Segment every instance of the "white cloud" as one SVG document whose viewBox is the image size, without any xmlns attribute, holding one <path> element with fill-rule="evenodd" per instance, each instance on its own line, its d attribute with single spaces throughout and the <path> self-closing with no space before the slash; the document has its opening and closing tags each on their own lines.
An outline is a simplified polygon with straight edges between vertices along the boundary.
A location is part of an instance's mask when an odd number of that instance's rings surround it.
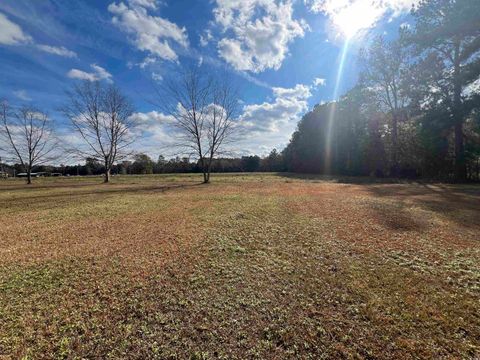
<svg viewBox="0 0 480 360">
<path fill-rule="evenodd" d="M 283 88 L 275 87 L 272 89 L 274 99 L 260 104 L 251 104 L 243 106 L 243 112 L 239 119 L 242 129 L 248 133 L 248 138 L 241 141 L 238 145 L 244 150 L 258 154 L 264 154 L 274 148 L 281 148 L 286 145 L 300 118 L 304 114 L 308 108 L 308 100 L 312 95 L 310 86 L 301 84 L 297 84 L 294 88 Z"/>
<path fill-rule="evenodd" d="M 166 19 L 156 16 L 149 15 L 147 9 L 157 9 L 157 2 L 152 0 L 129 0 L 128 5 L 122 2 L 118 3 L 112 3 L 108 6 L 108 10 L 113 14 L 112 22 L 117 25 L 120 29 L 128 34 L 132 36 L 132 41 L 139 50 L 145 51 L 158 58 L 171 61 L 176 61 L 178 56 L 171 46 L 175 44 L 188 48 L 188 39 L 186 29 L 180 27 Z"/>
<path fill-rule="evenodd" d="M 28 94 L 26 90 L 16 90 L 18 91 L 13 91 L 14 96 L 15 96 L 19 99 L 25 101 L 30 101 L 32 100 L 30 96 Z"/>
<path fill-rule="evenodd" d="M 163 80 L 163 76 L 161 74 L 154 72 L 153 71 L 151 75 L 153 80 L 158 82 Z"/>
<path fill-rule="evenodd" d="M 39 44 L 35 46 L 40 50 L 51 54 L 69 58 L 73 58 L 78 57 L 76 53 L 62 46 L 60 47 L 51 46 L 49 45 Z"/>
<path fill-rule="evenodd" d="M 110 80 L 111 82 L 112 75 L 102 67 L 95 64 L 92 64 L 91 67 L 95 72 L 98 78 L 100 79 L 104 79 L 108 81 Z"/>
<path fill-rule="evenodd" d="M 136 124 L 137 139 L 133 145 L 135 151 L 145 153 L 154 158 L 160 153 L 168 156 L 173 155 L 168 153 L 175 146 L 173 146 L 176 142 L 176 134 L 172 125 L 174 122 L 174 118 L 157 111 L 144 112 L 139 112 L 132 114 L 130 119 Z"/>
<path fill-rule="evenodd" d="M 141 69 L 143 69 L 147 67 L 147 66 L 156 62 L 156 59 L 154 57 L 148 56 L 142 62 L 137 64 Z"/>
<path fill-rule="evenodd" d="M 13 45 L 27 43 L 31 42 L 32 38 L 28 34 L 24 33 L 21 27 L 9 20 L 4 14 L 0 13 L 0 44 L 7 45 Z"/>
<path fill-rule="evenodd" d="M 133 7 L 141 7 L 153 9 L 157 9 L 157 0 L 128 0 L 129 4 Z"/>
<path fill-rule="evenodd" d="M 345 36 L 350 37 L 362 30 L 368 29 L 372 27 L 384 16 L 388 14 L 393 18 L 409 11 L 413 5 L 417 4 L 420 0 L 303 0 L 312 12 L 319 13 L 323 13 L 328 16 L 335 27 L 343 32 Z"/>
<path fill-rule="evenodd" d="M 307 108 L 307 100 L 312 95 L 309 86 L 301 84 L 297 84 L 294 88 L 285 88 L 275 87 L 272 89 L 274 97 L 273 101 L 260 104 L 252 104 L 244 106 L 241 118 L 244 127 L 253 131 L 265 132 L 278 132 L 282 130 L 282 125 L 292 121 L 298 120 L 300 114 L 304 112 Z"/>
<path fill-rule="evenodd" d="M 174 118 L 172 116 L 163 114 L 163 113 L 155 111 L 151 111 L 147 113 L 138 112 L 131 115 L 131 119 L 141 128 L 148 130 L 150 125 L 163 125 L 170 124 L 174 122 Z"/>
<path fill-rule="evenodd" d="M 220 27 L 223 37 L 218 44 L 219 55 L 236 69 L 244 71 L 261 72 L 267 69 L 279 69 L 288 52 L 288 45 L 297 37 L 302 37 L 307 26 L 305 22 L 293 19 L 292 1 L 268 0 L 216 0 L 216 6 L 214 10 L 215 23 Z"/>
<path fill-rule="evenodd" d="M 91 64 L 91 69 L 92 67 L 93 72 L 87 72 L 77 69 L 71 69 L 67 74 L 68 77 L 75 79 L 85 80 L 92 81 L 106 80 L 108 82 L 112 82 L 112 75 L 102 67 L 95 64 Z"/>
<path fill-rule="evenodd" d="M 213 39 L 213 36 L 210 29 L 207 29 L 204 34 L 203 36 L 201 33 L 200 38 L 200 45 L 203 47 L 207 46 L 209 42 Z"/>
<path fill-rule="evenodd" d="M 313 85 L 316 87 L 318 87 L 326 85 L 326 79 L 322 78 L 315 78 L 313 82 Z"/>
</svg>

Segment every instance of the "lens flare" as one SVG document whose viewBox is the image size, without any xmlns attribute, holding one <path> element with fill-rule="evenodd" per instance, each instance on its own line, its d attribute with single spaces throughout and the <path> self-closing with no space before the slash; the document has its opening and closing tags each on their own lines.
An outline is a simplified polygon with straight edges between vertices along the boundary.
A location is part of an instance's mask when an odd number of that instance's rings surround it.
<svg viewBox="0 0 480 360">
<path fill-rule="evenodd" d="M 327 174 L 331 173 L 332 151 L 332 137 L 333 125 L 337 104 L 336 102 L 339 95 L 340 88 L 342 81 L 343 72 L 345 64 L 351 38 L 347 38 L 343 46 L 342 50 L 340 54 L 340 59 L 337 72 L 335 86 L 333 94 L 333 102 L 332 102 L 327 120 L 327 129 L 325 145 L 324 173 Z"/>
</svg>

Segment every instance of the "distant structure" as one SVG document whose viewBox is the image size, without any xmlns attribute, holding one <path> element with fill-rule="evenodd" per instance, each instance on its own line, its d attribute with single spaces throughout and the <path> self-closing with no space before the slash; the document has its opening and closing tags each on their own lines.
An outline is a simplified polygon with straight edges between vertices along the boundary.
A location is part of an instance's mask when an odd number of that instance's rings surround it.
<svg viewBox="0 0 480 360">
<path fill-rule="evenodd" d="M 40 172 L 39 172 L 32 172 L 31 175 L 32 178 L 45 177 L 59 177 L 64 175 L 61 173 Z M 18 173 L 16 176 L 20 178 L 24 178 L 28 176 L 28 174 L 26 173 Z"/>
</svg>

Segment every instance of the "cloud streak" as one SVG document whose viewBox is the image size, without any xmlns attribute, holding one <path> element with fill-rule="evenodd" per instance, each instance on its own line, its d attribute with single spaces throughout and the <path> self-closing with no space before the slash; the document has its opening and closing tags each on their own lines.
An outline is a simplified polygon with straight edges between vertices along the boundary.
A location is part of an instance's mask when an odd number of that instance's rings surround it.
<svg viewBox="0 0 480 360">
<path fill-rule="evenodd" d="M 92 81 L 97 81 L 104 80 L 108 82 L 112 82 L 112 75 L 106 70 L 102 67 L 95 64 L 91 64 L 90 66 L 94 72 L 88 72 L 77 69 L 71 69 L 67 74 L 68 77 L 74 79 Z"/>
<path fill-rule="evenodd" d="M 77 54 L 74 52 L 62 46 L 60 47 L 51 46 L 49 45 L 39 44 L 35 46 L 40 50 L 44 52 L 64 57 L 71 58 L 76 58 Z"/>
<path fill-rule="evenodd" d="M 34 40 L 30 36 L 23 31 L 20 26 L 9 20 L 4 14 L 0 13 L 0 44 L 7 45 L 13 45 L 24 44 L 32 42 Z"/>
<path fill-rule="evenodd" d="M 21 100 L 26 101 L 31 101 L 32 99 L 28 94 L 26 90 L 16 90 L 18 91 L 13 91 L 14 96 Z"/>
<path fill-rule="evenodd" d="M 7 18 L 4 14 L 0 13 L 0 44 L 7 45 L 34 45 L 37 49 L 41 51 L 59 56 L 70 58 L 78 57 L 76 53 L 68 49 L 63 46 L 59 47 L 52 46 L 44 44 L 36 44 L 33 38 L 25 32 L 22 29 L 18 24 L 16 24 Z"/>
</svg>

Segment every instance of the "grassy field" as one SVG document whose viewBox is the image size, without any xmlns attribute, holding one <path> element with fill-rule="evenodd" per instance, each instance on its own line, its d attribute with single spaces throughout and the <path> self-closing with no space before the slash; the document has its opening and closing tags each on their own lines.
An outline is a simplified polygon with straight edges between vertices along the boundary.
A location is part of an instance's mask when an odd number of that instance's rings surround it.
<svg viewBox="0 0 480 360">
<path fill-rule="evenodd" d="M 214 176 L 210 185 L 200 185 L 200 175 L 115 177 L 112 184 L 103 185 L 100 178 L 37 179 L 31 188 L 16 180 L 0 181 L 0 359 L 75 358 L 242 359 L 334 358 L 433 359 L 478 359 L 480 355 L 480 186 L 471 185 L 413 184 L 375 184 L 359 181 L 341 182 L 317 178 L 261 174 Z"/>
</svg>

